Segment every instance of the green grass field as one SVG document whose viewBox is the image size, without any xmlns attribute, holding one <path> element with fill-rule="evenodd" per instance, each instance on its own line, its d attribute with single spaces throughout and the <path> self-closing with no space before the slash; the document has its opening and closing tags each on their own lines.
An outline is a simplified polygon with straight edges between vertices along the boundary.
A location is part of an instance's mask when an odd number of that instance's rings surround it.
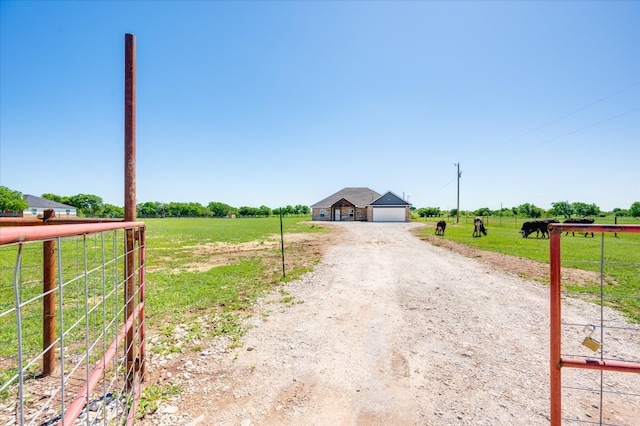
<svg viewBox="0 0 640 426">
<path fill-rule="evenodd" d="M 594 238 L 577 235 L 562 236 L 561 243 L 562 266 L 598 272 L 603 272 L 605 285 L 604 290 L 610 305 L 622 311 L 635 322 L 640 322 L 640 234 L 620 234 L 616 237 L 612 234 L 596 234 Z M 502 218 L 492 217 L 485 221 L 489 236 L 478 238 L 472 238 L 473 229 L 472 218 L 461 218 L 460 223 L 455 225 L 455 218 L 449 219 L 444 238 L 488 251 L 526 258 L 549 264 L 549 239 L 536 238 L 535 234 L 523 239 L 519 232 L 522 223 L 525 219 L 519 218 L 516 224 L 513 218 Z M 586 286 L 563 283 L 564 290 L 573 293 L 600 295 L 600 285 Z M 433 234 L 436 219 L 425 220 L 430 226 L 420 231 L 424 235 Z M 636 218 L 619 218 L 618 224 L 640 224 Z M 597 218 L 596 223 L 603 224 L 614 224 L 614 218 Z"/>
</svg>

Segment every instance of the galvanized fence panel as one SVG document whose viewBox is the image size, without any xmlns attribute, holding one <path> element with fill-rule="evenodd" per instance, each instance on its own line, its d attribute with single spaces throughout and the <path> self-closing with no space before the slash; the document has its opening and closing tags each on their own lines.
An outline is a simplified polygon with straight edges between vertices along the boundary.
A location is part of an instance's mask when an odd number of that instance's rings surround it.
<svg viewBox="0 0 640 426">
<path fill-rule="evenodd" d="M 20 227 L 0 227 L 0 425 L 70 425 L 77 421 L 83 424 L 131 424 L 133 420 L 144 372 L 144 224 L 139 222 L 101 224 L 51 225 Z"/>
</svg>

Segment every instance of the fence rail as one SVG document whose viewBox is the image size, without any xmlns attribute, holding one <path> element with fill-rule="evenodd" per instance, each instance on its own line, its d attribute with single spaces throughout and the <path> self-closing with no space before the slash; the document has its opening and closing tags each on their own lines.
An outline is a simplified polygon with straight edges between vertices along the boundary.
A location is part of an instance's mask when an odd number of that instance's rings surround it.
<svg viewBox="0 0 640 426">
<path fill-rule="evenodd" d="M 145 226 L 143 222 L 110 222 L 0 227 L 0 425 L 70 425 L 81 420 L 83 424 L 132 424 L 145 372 L 144 317 L 145 250 Z"/>
<path fill-rule="evenodd" d="M 552 426 L 559 426 L 564 421 L 577 424 L 617 425 L 615 411 L 622 408 L 628 411 L 627 417 L 640 418 L 640 378 L 631 386 L 624 386 L 614 374 L 625 373 L 640 373 L 640 354 L 632 349 L 640 347 L 640 325 L 627 322 L 619 313 L 607 308 L 614 307 L 618 308 L 630 304 L 637 305 L 640 294 L 636 291 L 625 294 L 614 294 L 608 287 L 615 284 L 607 281 L 607 272 L 612 268 L 626 268 L 626 274 L 638 275 L 640 271 L 640 252 L 631 253 L 632 261 L 621 262 L 608 256 L 607 244 L 616 244 L 615 239 L 605 240 L 605 234 L 640 234 L 640 225 L 609 225 L 551 224 L 550 229 L 550 397 L 551 406 L 550 421 Z M 599 250 L 600 281 L 599 292 L 581 292 L 577 289 L 562 288 L 561 265 L 568 266 L 581 260 L 571 260 L 571 252 L 561 255 L 561 237 L 568 232 L 593 233 L 602 236 L 598 245 L 593 244 L 592 250 Z M 595 307 L 588 312 L 589 321 L 573 318 L 563 318 L 562 307 L 576 298 L 584 298 Z M 563 413 L 563 400 L 577 398 L 579 394 L 583 395 L 583 401 L 591 401 L 581 413 Z M 574 385 L 563 385 L 562 373 L 565 368 L 586 372 L 572 377 Z M 589 369 L 597 376 L 586 374 Z"/>
</svg>

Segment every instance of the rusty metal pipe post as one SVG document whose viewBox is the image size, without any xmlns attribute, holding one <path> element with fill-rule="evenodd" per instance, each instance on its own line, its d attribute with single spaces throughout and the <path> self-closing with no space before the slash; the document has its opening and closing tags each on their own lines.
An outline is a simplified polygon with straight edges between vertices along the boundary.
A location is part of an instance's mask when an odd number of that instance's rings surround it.
<svg viewBox="0 0 640 426">
<path fill-rule="evenodd" d="M 48 240 L 43 242 L 43 341 L 43 375 L 48 376 L 53 373 L 55 362 L 55 349 L 53 345 L 56 337 L 55 332 L 55 318 L 56 312 L 55 301 L 56 275 L 56 244 L 55 240 Z"/>
<path fill-rule="evenodd" d="M 126 33 L 125 38 L 125 162 L 125 221 L 135 221 L 136 215 L 136 51 L 135 36 Z M 125 271 L 126 277 L 125 302 L 126 308 L 124 316 L 128 317 L 134 311 L 136 303 L 135 296 L 135 259 L 134 242 L 135 238 L 133 230 L 126 230 L 126 266 Z M 135 336 L 133 327 L 127 331 L 125 342 L 127 381 L 127 388 L 132 389 L 136 354 L 134 341 Z"/>
<path fill-rule="evenodd" d="M 125 197 L 124 203 L 125 211 L 125 221 L 135 221 L 136 215 L 136 45 L 135 36 L 126 33 L 125 38 L 125 113 L 124 121 L 125 123 L 125 176 L 124 187 Z"/>
<path fill-rule="evenodd" d="M 550 255 L 550 422 L 551 426 L 560 426 L 562 413 L 561 404 L 562 395 L 561 382 L 561 370 L 562 366 L 561 351 L 561 273 L 560 252 L 561 248 L 560 241 L 561 232 L 555 231 L 553 223 L 549 227 Z"/>
<path fill-rule="evenodd" d="M 139 322 L 140 325 L 139 330 L 140 348 L 138 368 L 141 380 L 144 381 L 146 373 L 146 364 L 145 327 L 146 318 L 145 317 L 145 285 L 146 279 L 145 275 L 146 241 L 146 231 L 145 227 L 139 227 L 139 264 L 138 301 L 140 307 Z"/>
</svg>

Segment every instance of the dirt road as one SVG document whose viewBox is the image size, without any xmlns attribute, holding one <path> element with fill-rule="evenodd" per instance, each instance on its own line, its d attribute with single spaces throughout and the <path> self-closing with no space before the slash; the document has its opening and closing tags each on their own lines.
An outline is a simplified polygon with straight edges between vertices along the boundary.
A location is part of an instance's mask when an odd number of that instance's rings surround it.
<svg viewBox="0 0 640 426">
<path fill-rule="evenodd" d="M 548 288 L 495 270 L 490 266 L 419 240 L 410 232 L 415 223 L 334 223 L 343 228 L 339 243 L 330 248 L 314 272 L 284 288 L 293 301 L 290 305 L 262 300 L 242 347 L 228 351 L 217 342 L 197 353 L 153 368 L 167 380 L 183 384 L 185 391 L 140 423 L 150 425 L 548 425 L 549 404 Z M 598 421 L 599 396 L 588 392 L 567 390 L 564 407 L 569 416 Z M 621 403 L 614 401 L 605 406 L 608 422 L 631 426 L 640 416 L 640 398 L 636 397 Z M 574 322 L 588 322 L 600 309 L 577 301 L 567 305 L 565 315 Z M 640 393 L 638 375 L 618 374 L 611 379 L 617 392 Z M 600 373 L 565 374 L 565 384 L 594 387 Z M 620 342 L 619 354 L 631 358 L 640 353 L 640 342 Z M 576 335 L 572 353 L 588 354 Z M 271 297 L 272 301 L 283 299 L 281 294 Z"/>
</svg>

